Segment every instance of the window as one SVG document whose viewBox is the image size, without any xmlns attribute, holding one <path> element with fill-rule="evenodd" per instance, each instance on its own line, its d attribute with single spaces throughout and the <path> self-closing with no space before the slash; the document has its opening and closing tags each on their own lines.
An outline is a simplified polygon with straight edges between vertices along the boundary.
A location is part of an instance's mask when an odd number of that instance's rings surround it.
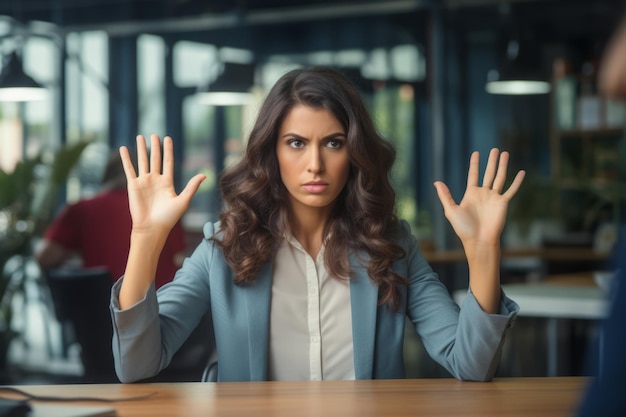
<svg viewBox="0 0 626 417">
<path fill-rule="evenodd" d="M 108 81 L 108 39 L 105 32 L 83 32 L 68 34 L 67 41 L 66 80 L 66 121 L 65 142 L 74 143 L 91 140 L 92 144 L 85 150 L 77 167 L 69 178 L 67 186 L 67 201 L 72 202 L 92 195 L 99 190 L 101 177 L 109 149 L 109 101 L 115 98 L 109 98 Z"/>
<path fill-rule="evenodd" d="M 137 72 L 139 128 L 139 133 L 146 135 L 146 136 L 157 132 L 161 137 L 167 134 L 166 129 L 165 104 L 165 76 L 164 71 L 166 47 L 161 37 L 150 35 L 140 35 L 137 41 Z"/>
<path fill-rule="evenodd" d="M 250 118 L 255 116 L 255 105 L 218 107 L 202 105 L 194 94 L 198 86 L 205 84 L 215 77 L 216 64 L 222 60 L 250 60 L 251 56 L 248 51 L 229 48 L 219 49 L 212 45 L 184 41 L 176 44 L 174 48 L 174 81 L 176 86 L 189 92 L 182 105 L 184 147 L 183 166 L 183 183 L 187 182 L 191 177 L 199 173 L 205 174 L 207 178 L 193 198 L 184 219 L 186 227 L 191 230 L 198 229 L 207 221 L 215 221 L 221 206 L 218 185 L 218 176 L 223 168 L 237 161 L 244 146 L 246 127 L 250 125 Z"/>
</svg>

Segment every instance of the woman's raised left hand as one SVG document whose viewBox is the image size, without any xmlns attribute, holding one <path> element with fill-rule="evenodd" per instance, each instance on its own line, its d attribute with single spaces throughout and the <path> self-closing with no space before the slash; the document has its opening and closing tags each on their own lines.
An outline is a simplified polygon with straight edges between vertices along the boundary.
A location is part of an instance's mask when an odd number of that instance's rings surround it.
<svg viewBox="0 0 626 417">
<path fill-rule="evenodd" d="M 465 247 L 469 245 L 488 246 L 499 246 L 501 233 L 504 228 L 509 202 L 519 189 L 525 175 L 525 171 L 519 171 L 508 189 L 503 191 L 506 181 L 509 153 L 500 151 L 494 147 L 490 152 L 482 183 L 479 185 L 479 152 L 473 152 L 471 156 L 466 191 L 460 203 L 455 202 L 447 186 L 442 181 L 436 181 L 434 185 L 443 207 L 445 215 Z"/>
</svg>

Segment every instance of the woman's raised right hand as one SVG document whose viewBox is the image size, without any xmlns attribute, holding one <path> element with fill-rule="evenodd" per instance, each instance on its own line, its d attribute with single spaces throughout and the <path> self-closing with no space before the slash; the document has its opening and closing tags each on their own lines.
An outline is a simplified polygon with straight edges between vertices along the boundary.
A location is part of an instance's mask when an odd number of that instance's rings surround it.
<svg viewBox="0 0 626 417">
<path fill-rule="evenodd" d="M 133 233 L 148 234 L 167 234 L 186 211 L 194 194 L 205 177 L 201 173 L 190 179 L 181 193 L 177 194 L 175 190 L 173 177 L 174 169 L 173 146 L 172 139 L 167 135 L 163 141 L 163 157 L 161 151 L 161 142 L 158 135 L 153 134 L 150 138 L 151 142 L 150 158 L 148 155 L 145 137 L 141 135 L 137 135 L 137 172 L 131 160 L 128 148 L 123 146 L 119 149 L 127 181 Z"/>
</svg>

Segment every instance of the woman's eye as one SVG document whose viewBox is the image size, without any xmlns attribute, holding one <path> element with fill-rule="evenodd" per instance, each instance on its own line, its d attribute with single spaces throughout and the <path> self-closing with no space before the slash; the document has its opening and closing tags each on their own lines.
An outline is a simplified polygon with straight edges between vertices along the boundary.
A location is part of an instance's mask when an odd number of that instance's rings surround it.
<svg viewBox="0 0 626 417">
<path fill-rule="evenodd" d="M 342 147 L 343 145 L 343 141 L 334 139 L 333 140 L 329 140 L 327 144 L 328 147 L 334 149 L 338 149 Z"/>
<path fill-rule="evenodd" d="M 296 148 L 296 149 L 300 148 L 304 146 L 304 142 L 300 140 L 297 139 L 293 139 L 289 141 L 288 144 L 291 148 Z"/>
</svg>

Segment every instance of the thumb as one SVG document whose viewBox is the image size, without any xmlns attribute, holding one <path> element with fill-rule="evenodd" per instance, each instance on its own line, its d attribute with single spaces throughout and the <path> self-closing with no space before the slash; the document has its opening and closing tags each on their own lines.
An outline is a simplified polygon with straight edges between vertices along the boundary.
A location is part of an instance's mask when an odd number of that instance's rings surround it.
<svg viewBox="0 0 626 417">
<path fill-rule="evenodd" d="M 444 211 L 448 209 L 456 204 L 447 185 L 440 181 L 435 181 L 433 184 L 436 190 L 439 199 L 444 209 Z"/>
<path fill-rule="evenodd" d="M 197 174 L 189 180 L 185 187 L 180 194 L 180 196 L 189 201 L 197 191 L 200 185 L 207 177 L 203 174 Z"/>
</svg>

